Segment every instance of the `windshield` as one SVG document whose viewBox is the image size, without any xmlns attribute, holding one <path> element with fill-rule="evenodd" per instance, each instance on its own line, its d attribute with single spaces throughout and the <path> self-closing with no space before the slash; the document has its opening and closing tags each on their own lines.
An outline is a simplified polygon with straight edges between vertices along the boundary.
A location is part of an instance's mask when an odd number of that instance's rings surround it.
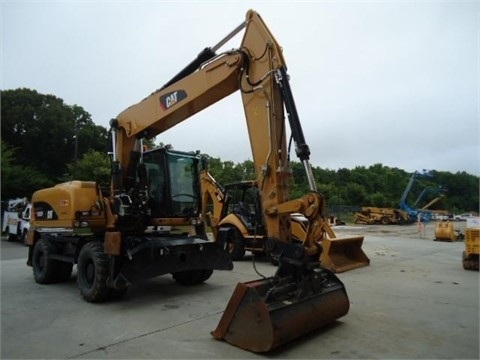
<svg viewBox="0 0 480 360">
<path fill-rule="evenodd" d="M 176 216 L 177 215 L 193 215 L 197 208 L 198 198 L 198 177 L 197 166 L 198 160 L 194 157 L 188 157 L 175 154 L 167 154 L 171 187 L 172 208 Z"/>
<path fill-rule="evenodd" d="M 153 218 L 172 217 L 188 217 L 196 215 L 199 201 L 199 196 L 198 159 L 194 156 L 188 154 L 167 152 L 163 149 L 150 151 L 144 154 L 144 163 L 147 170 L 148 182 L 148 189 L 151 212 Z"/>
</svg>

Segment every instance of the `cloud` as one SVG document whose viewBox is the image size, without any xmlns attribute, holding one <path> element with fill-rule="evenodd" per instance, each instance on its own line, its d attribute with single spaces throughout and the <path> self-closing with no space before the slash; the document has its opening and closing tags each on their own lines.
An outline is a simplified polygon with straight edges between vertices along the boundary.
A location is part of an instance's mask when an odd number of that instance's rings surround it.
<svg viewBox="0 0 480 360">
<path fill-rule="evenodd" d="M 411 171 L 421 168 L 432 168 L 442 171 L 464 171 L 480 175 L 478 114 L 479 110 L 479 35 L 478 2 L 381 2 L 255 2 L 254 7 L 267 23 L 284 50 L 295 98 L 307 141 L 312 149 L 312 165 L 335 169 L 344 167 L 367 166 L 378 163 Z M 79 105 L 89 112 L 97 124 L 107 127 L 110 119 L 159 88 L 195 57 L 205 47 L 214 45 L 242 21 L 250 4 L 237 2 L 3 2 L 2 7 L 3 19 L 2 44 L 2 89 L 26 87 L 63 98 L 66 103 Z M 243 161 L 251 158 L 242 104 L 237 93 L 159 136 L 158 140 L 184 150 L 199 150 L 224 160 Z M 237 37 L 226 45 L 223 50 L 238 46 L 241 40 Z"/>
</svg>

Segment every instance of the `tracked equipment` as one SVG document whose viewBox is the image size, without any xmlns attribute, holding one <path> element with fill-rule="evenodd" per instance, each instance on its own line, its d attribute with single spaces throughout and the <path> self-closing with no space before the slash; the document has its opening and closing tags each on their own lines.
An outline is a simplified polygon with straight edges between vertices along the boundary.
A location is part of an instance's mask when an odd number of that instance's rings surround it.
<svg viewBox="0 0 480 360">
<path fill-rule="evenodd" d="M 288 256 L 282 256 L 275 276 L 238 284 L 234 291 L 223 315 L 217 327 L 211 334 L 218 340 L 224 340 L 231 344 L 253 352 L 267 352 L 317 329 L 347 314 L 349 307 L 349 300 L 343 284 L 332 272 L 320 267 L 318 262 L 313 261 L 305 256 L 301 248 L 291 245 Z"/>
</svg>

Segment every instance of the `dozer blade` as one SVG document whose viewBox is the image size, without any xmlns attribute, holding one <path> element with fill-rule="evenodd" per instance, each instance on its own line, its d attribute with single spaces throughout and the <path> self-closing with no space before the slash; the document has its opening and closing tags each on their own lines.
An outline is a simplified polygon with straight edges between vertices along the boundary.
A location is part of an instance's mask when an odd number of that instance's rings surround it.
<svg viewBox="0 0 480 360">
<path fill-rule="evenodd" d="M 253 352 L 266 352 L 319 328 L 345 315 L 349 309 L 349 300 L 344 287 L 340 280 L 330 271 L 323 269 L 315 269 L 313 275 L 299 283 L 290 278 L 281 278 L 273 277 L 238 284 L 235 289 L 223 315 L 216 329 L 210 333 L 217 339 L 226 341 L 231 344 Z"/>
<path fill-rule="evenodd" d="M 361 237 L 322 239 L 322 253 L 320 257 L 320 262 L 322 267 L 330 270 L 335 273 L 339 273 L 365 266 L 370 265 L 370 260 L 363 251 L 362 248 L 364 237 L 360 236 Z"/>
</svg>

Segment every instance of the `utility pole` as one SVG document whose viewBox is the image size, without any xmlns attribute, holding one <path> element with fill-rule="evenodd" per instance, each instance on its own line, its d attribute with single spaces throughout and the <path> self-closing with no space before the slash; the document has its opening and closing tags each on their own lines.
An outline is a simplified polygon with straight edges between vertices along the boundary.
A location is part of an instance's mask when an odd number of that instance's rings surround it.
<svg viewBox="0 0 480 360">
<path fill-rule="evenodd" d="M 73 180 L 76 179 L 77 171 L 78 152 L 78 131 L 79 133 L 78 124 L 78 120 L 76 117 L 75 122 L 75 132 L 74 139 L 75 137 L 74 148 L 74 163 L 73 176 Z"/>
</svg>

